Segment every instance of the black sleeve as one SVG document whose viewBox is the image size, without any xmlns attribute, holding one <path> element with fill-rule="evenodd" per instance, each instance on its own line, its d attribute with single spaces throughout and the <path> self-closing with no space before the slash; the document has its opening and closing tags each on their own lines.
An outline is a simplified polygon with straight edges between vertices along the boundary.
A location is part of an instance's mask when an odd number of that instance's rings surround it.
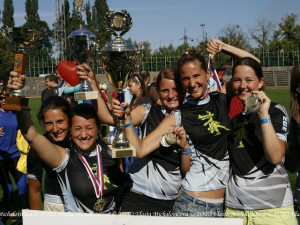
<svg viewBox="0 0 300 225">
<path fill-rule="evenodd" d="M 33 179 L 37 179 L 41 180 L 42 179 L 43 169 L 41 160 L 39 158 L 33 149 L 31 148 L 29 151 L 27 158 L 27 177 Z"/>
</svg>

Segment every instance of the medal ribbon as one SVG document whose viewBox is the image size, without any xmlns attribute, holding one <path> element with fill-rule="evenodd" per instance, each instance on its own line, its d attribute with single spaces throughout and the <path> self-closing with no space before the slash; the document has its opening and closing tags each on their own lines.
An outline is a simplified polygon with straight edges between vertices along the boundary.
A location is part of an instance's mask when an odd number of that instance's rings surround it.
<svg viewBox="0 0 300 225">
<path fill-rule="evenodd" d="M 214 63 L 212 59 L 211 58 L 211 53 L 209 56 L 208 63 L 208 67 L 210 71 L 212 78 L 216 81 L 217 85 L 217 87 L 220 91 L 222 90 L 222 86 L 220 82 L 219 77 L 214 67 Z"/>
<path fill-rule="evenodd" d="M 88 173 L 93 185 L 95 192 L 97 198 L 98 198 L 103 195 L 104 187 L 103 165 L 101 154 L 100 147 L 98 144 L 96 150 L 97 154 L 97 175 L 94 175 L 94 174 L 88 163 L 81 153 L 81 152 L 76 150 L 78 156 L 85 168 Z"/>
</svg>

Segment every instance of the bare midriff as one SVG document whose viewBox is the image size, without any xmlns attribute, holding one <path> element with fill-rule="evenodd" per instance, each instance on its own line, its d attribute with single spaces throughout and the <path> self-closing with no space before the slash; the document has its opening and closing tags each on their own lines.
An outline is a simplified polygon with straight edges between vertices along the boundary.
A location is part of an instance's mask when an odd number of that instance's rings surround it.
<svg viewBox="0 0 300 225">
<path fill-rule="evenodd" d="M 191 191 L 185 190 L 188 194 L 196 198 L 202 198 L 219 199 L 224 198 L 225 194 L 225 189 L 226 188 L 212 191 Z"/>
</svg>

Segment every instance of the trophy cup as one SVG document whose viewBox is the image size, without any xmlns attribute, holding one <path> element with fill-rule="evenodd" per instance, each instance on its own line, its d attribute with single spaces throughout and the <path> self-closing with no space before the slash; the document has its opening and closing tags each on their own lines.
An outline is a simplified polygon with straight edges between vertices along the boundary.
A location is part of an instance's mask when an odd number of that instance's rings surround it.
<svg viewBox="0 0 300 225">
<path fill-rule="evenodd" d="M 71 32 L 72 33 L 68 36 L 68 40 L 71 52 L 72 57 L 77 64 L 90 63 L 96 54 L 96 48 L 97 46 L 95 40 L 96 36 L 90 30 L 82 28 L 84 27 L 80 23 L 80 28 Z M 92 99 L 98 99 L 98 91 L 91 91 L 91 88 L 87 80 L 81 80 L 80 92 L 74 93 L 74 99 L 77 101 Z M 77 12 L 78 18 L 81 18 L 81 14 L 83 11 L 81 8 L 83 1 L 81 0 L 75 0 L 75 9 Z"/>
<path fill-rule="evenodd" d="M 11 28 L 5 26 L 1 28 L 1 32 L 11 44 L 15 47 L 14 66 L 14 71 L 19 73 L 20 75 L 25 73 L 26 70 L 27 56 L 25 49 L 35 41 L 37 40 L 37 33 L 36 31 L 23 28 L 19 27 L 15 27 Z M 13 90 L 5 99 L 6 101 L 3 107 L 4 110 L 10 110 L 21 111 L 21 109 L 28 109 L 28 99 L 23 96 L 23 90 Z"/>
<path fill-rule="evenodd" d="M 121 10 L 121 12 L 114 12 L 114 10 L 110 10 L 105 17 L 105 26 L 107 31 L 108 31 L 116 37 L 113 41 L 108 42 L 105 46 L 101 48 L 100 53 L 100 59 L 102 66 L 102 68 L 108 79 L 111 85 L 116 89 L 117 93 L 117 98 L 119 102 L 124 102 L 125 98 L 123 89 L 127 86 L 127 80 L 135 71 L 137 63 L 137 52 L 135 48 L 131 42 L 126 40 L 122 39 L 122 35 L 123 35 L 131 28 L 132 24 L 132 18 L 126 10 Z M 118 118 L 118 126 L 117 124 L 118 131 L 116 136 L 111 146 L 109 146 L 113 158 L 131 157 L 136 155 L 136 151 L 134 147 L 129 145 L 128 141 L 125 136 L 124 131 L 124 126 L 125 116 L 123 115 Z M 121 34 L 117 34 L 118 31 Z"/>
</svg>

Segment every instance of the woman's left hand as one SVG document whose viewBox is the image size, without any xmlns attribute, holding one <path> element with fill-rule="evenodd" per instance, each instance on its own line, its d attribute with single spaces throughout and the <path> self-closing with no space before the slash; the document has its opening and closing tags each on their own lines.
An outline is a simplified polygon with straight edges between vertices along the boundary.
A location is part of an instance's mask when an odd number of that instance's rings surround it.
<svg viewBox="0 0 300 225">
<path fill-rule="evenodd" d="M 78 72 L 77 73 L 78 77 L 83 80 L 86 79 L 90 82 L 91 82 L 96 80 L 95 75 L 93 71 L 89 65 L 85 64 L 80 64 L 82 65 L 77 65 Z"/>
<path fill-rule="evenodd" d="M 180 149 L 185 150 L 189 149 L 189 147 L 190 147 L 188 143 L 185 129 L 181 126 L 176 126 L 173 131 L 176 135 L 176 139 L 177 145 L 178 145 Z"/>
<path fill-rule="evenodd" d="M 264 93 L 266 92 L 260 91 L 252 91 L 252 93 L 256 95 L 261 103 L 261 107 L 259 111 L 257 113 L 259 118 L 261 119 L 269 117 L 269 109 L 271 101 L 269 97 Z"/>
</svg>

